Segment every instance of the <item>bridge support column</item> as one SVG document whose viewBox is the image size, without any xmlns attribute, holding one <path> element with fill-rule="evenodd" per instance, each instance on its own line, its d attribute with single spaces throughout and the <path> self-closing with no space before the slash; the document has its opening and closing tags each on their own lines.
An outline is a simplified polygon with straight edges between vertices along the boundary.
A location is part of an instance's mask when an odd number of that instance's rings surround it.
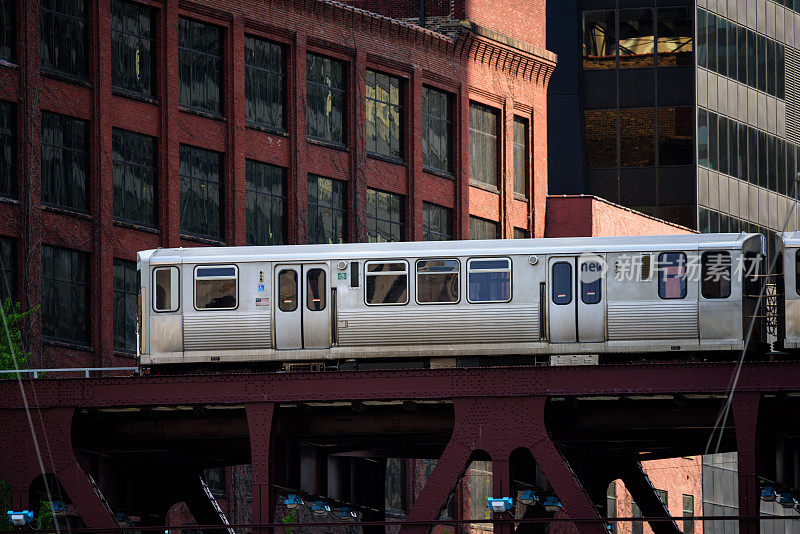
<svg viewBox="0 0 800 534">
<path fill-rule="evenodd" d="M 274 410 L 274 403 L 255 403 L 246 405 L 246 410 L 249 432 L 251 452 L 252 492 L 252 521 L 253 525 L 273 523 L 275 515 L 275 502 L 276 496 L 273 483 L 272 456 L 272 434 Z M 268 530 L 263 528 L 254 528 L 253 532 L 257 534 L 264 534 Z"/>
<path fill-rule="evenodd" d="M 489 453 L 498 472 L 493 491 L 503 493 L 494 497 L 512 496 L 509 459 L 514 450 L 521 447 L 528 449 L 560 499 L 566 512 L 574 517 L 584 519 L 575 525 L 580 534 L 607 534 L 602 519 L 574 473 L 549 436 L 543 416 L 547 397 L 487 397 L 454 399 L 455 425 L 452 437 L 427 483 L 409 512 L 408 521 L 434 521 L 467 467 L 467 463 L 473 451 L 482 450 Z M 428 532 L 430 526 L 408 526 L 401 527 L 401 534 L 418 534 Z M 495 529 L 496 534 L 506 531 Z"/>
<path fill-rule="evenodd" d="M 752 392 L 735 393 L 732 404 L 738 457 L 738 473 L 739 515 L 752 518 L 760 515 L 760 496 L 757 467 L 757 425 L 760 394 Z M 761 522 L 757 519 L 740 519 L 739 530 L 740 534 L 759 534 Z"/>
</svg>

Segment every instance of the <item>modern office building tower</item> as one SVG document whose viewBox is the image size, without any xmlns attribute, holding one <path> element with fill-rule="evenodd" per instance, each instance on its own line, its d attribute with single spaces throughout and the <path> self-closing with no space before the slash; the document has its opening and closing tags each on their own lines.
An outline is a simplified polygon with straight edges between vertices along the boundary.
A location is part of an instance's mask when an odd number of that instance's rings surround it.
<svg viewBox="0 0 800 534">
<path fill-rule="evenodd" d="M 548 141 L 549 193 L 588 193 L 703 232 L 781 229 L 788 218 L 788 228 L 798 228 L 797 191 L 793 177 L 798 172 L 798 146 L 800 142 L 800 0 L 758 0 L 549 0 L 547 7 L 547 49 L 557 53 L 560 61 L 549 86 Z"/>
</svg>

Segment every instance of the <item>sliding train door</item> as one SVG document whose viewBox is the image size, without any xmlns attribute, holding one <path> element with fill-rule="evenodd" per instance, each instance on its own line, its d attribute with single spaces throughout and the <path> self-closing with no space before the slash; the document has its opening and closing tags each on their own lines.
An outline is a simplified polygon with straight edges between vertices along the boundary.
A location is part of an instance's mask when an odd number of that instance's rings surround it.
<svg viewBox="0 0 800 534">
<path fill-rule="evenodd" d="M 274 271 L 275 333 L 276 348 L 280 350 L 328 348 L 330 344 L 331 331 L 330 322 L 330 286 L 328 278 L 329 274 L 327 264 L 282 264 L 276 266 Z"/>
<path fill-rule="evenodd" d="M 548 262 L 549 283 L 548 300 L 549 340 L 553 343 L 599 342 L 605 341 L 604 266 L 604 257 L 594 254 L 577 256 L 551 257 Z"/>
</svg>

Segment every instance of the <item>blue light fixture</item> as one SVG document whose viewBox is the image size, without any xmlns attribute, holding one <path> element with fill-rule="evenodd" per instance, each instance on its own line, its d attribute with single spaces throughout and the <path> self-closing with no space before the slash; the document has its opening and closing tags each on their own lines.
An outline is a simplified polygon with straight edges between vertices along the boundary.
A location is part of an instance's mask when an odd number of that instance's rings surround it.
<svg viewBox="0 0 800 534">
<path fill-rule="evenodd" d="M 530 489 L 521 491 L 518 497 L 518 503 L 525 505 L 530 505 L 539 500 L 539 499 L 535 491 Z"/>
<path fill-rule="evenodd" d="M 330 512 L 331 510 L 330 506 L 325 503 L 325 501 L 320 500 L 312 503 L 310 508 L 315 515 L 323 515 Z"/>
<path fill-rule="evenodd" d="M 779 504 L 784 508 L 793 508 L 797 502 L 794 496 L 791 492 L 784 492 L 778 500 L 778 504 Z"/>
<path fill-rule="evenodd" d="M 560 501 L 555 495 L 549 495 L 544 497 L 542 503 L 544 507 L 547 512 L 556 512 L 563 507 Z"/>
<path fill-rule="evenodd" d="M 762 488 L 761 493 L 761 499 L 766 502 L 771 502 L 775 501 L 778 495 L 773 486 L 767 485 Z"/>
<path fill-rule="evenodd" d="M 513 507 L 513 501 L 510 497 L 494 498 L 489 497 L 487 500 L 487 504 L 489 509 L 494 512 L 497 513 L 510 511 Z"/>
<path fill-rule="evenodd" d="M 10 509 L 7 513 L 8 520 L 15 526 L 23 526 L 28 524 L 33 521 L 33 512 L 28 510 L 24 510 L 20 512 L 10 511 Z"/>
<path fill-rule="evenodd" d="M 336 518 L 342 521 L 355 521 L 357 518 L 357 513 L 353 508 L 349 507 L 343 507 L 336 510 L 335 511 Z"/>
<path fill-rule="evenodd" d="M 303 504 L 303 500 L 296 494 L 289 494 L 284 501 L 284 505 L 289 509 L 295 509 L 299 506 Z"/>
</svg>

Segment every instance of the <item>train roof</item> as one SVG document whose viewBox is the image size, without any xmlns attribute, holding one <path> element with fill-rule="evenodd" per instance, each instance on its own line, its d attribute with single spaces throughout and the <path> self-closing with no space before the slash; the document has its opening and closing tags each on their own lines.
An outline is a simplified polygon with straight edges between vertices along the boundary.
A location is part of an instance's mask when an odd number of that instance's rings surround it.
<svg viewBox="0 0 800 534">
<path fill-rule="evenodd" d="M 794 231 L 790 232 L 783 232 L 779 234 L 779 236 L 785 246 L 795 247 L 800 246 L 800 231 Z"/>
<path fill-rule="evenodd" d="M 634 252 L 663 251 L 667 250 L 740 249 L 752 238 L 760 238 L 760 234 L 696 234 L 653 236 L 613 237 L 548 238 L 500 240 L 425 241 L 380 243 L 364 243 L 229 247 L 196 247 L 147 250 L 139 253 L 139 258 L 157 264 L 265 261 L 296 261 L 348 259 L 352 258 L 369 259 L 400 258 L 434 254 L 444 256 L 571 253 Z"/>
</svg>

